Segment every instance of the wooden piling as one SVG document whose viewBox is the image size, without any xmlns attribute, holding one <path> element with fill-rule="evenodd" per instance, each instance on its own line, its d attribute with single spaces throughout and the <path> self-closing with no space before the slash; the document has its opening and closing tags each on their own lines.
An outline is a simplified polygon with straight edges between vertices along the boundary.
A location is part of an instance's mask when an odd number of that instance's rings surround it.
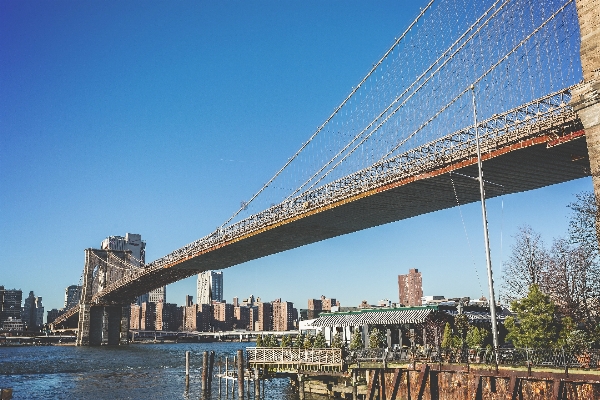
<svg viewBox="0 0 600 400">
<path fill-rule="evenodd" d="M 237 373 L 238 387 L 238 399 L 243 400 L 244 396 L 244 362 L 243 349 L 242 351 L 241 349 L 237 351 L 237 369 L 238 375 Z"/>
<path fill-rule="evenodd" d="M 186 351 L 185 356 L 185 383 L 187 389 L 189 386 L 189 358 L 190 352 L 188 351 Z"/>
<path fill-rule="evenodd" d="M 204 351 L 203 354 L 202 375 L 201 374 L 202 385 L 202 389 L 204 393 L 208 392 L 208 370 L 209 356 L 207 351 Z"/>
<path fill-rule="evenodd" d="M 305 398 L 305 391 L 303 375 L 302 374 L 298 374 L 298 380 L 299 398 L 300 400 L 304 400 Z"/>
<path fill-rule="evenodd" d="M 208 378 L 208 391 L 212 391 L 212 382 L 214 374 L 214 364 L 215 352 L 211 351 L 209 354 Z"/>
<path fill-rule="evenodd" d="M 228 385 L 228 381 L 227 377 L 229 376 L 228 373 L 228 358 L 226 355 L 225 360 L 225 373 L 224 371 L 225 379 L 225 394 L 227 399 L 228 397 L 228 391 L 229 387 Z"/>
<path fill-rule="evenodd" d="M 260 398 L 260 386 L 259 373 L 258 368 L 255 368 L 254 371 L 254 396 L 255 400 L 259 400 Z"/>
</svg>

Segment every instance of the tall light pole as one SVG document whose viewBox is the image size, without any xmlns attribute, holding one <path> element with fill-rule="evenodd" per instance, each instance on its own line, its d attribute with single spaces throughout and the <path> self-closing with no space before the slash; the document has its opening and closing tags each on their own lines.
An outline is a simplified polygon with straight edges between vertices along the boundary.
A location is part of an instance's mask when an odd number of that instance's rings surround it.
<svg viewBox="0 0 600 400">
<path fill-rule="evenodd" d="M 484 237 L 489 290 L 490 299 L 489 300 L 491 319 L 494 349 L 496 365 L 498 365 L 498 350 L 499 344 L 497 327 L 495 298 L 493 284 L 493 280 L 490 249 L 489 243 L 488 226 L 486 207 L 484 185 L 481 156 L 481 152 L 479 136 L 477 125 L 477 112 L 475 96 L 474 85 L 471 85 L 472 98 L 474 118 L 474 125 L 477 156 L 478 176 L 481 200 Z"/>
</svg>

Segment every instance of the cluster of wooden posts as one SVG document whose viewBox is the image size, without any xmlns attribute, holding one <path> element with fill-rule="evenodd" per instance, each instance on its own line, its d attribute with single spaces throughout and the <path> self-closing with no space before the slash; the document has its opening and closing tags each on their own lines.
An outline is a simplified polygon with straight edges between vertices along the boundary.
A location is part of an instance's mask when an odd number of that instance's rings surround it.
<svg viewBox="0 0 600 400">
<path fill-rule="evenodd" d="M 230 358 L 226 356 L 218 363 L 216 375 L 214 370 L 215 360 L 215 352 L 203 351 L 203 357 L 201 377 L 202 392 L 205 397 L 212 392 L 213 377 L 218 378 L 218 389 L 219 399 L 223 395 L 228 398 L 234 399 L 236 390 L 238 399 L 251 399 L 252 397 L 257 400 L 264 396 L 264 379 L 261 385 L 261 379 L 258 369 L 246 370 L 243 350 L 238 350 L 235 356 L 232 357 L 230 363 Z M 186 390 L 189 389 L 190 379 L 190 352 L 186 350 L 186 357 L 185 380 Z M 251 394 L 251 386 L 254 387 Z"/>
</svg>

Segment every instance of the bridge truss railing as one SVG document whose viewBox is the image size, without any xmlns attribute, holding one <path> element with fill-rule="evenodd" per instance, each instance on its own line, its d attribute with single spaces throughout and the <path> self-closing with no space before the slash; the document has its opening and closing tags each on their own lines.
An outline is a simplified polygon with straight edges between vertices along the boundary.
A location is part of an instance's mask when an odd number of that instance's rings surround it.
<svg viewBox="0 0 600 400">
<path fill-rule="evenodd" d="M 232 240 L 239 239 L 276 224 L 304 215 L 313 211 L 387 185 L 420 175 L 476 156 L 475 143 L 475 130 L 473 125 L 387 159 L 382 160 L 369 167 L 305 193 L 214 232 L 167 255 L 148 264 L 143 268 L 131 271 L 127 279 L 109 285 L 103 292 L 106 293 L 149 272 L 182 262 L 212 248 L 223 245 Z M 544 134 L 552 134 L 559 138 L 566 125 L 575 123 L 578 117 L 569 104 L 571 96 L 569 87 L 492 117 L 477 124 L 482 152 L 484 154 L 495 149 Z M 95 298 L 100 298 L 103 293 L 99 293 Z"/>
</svg>

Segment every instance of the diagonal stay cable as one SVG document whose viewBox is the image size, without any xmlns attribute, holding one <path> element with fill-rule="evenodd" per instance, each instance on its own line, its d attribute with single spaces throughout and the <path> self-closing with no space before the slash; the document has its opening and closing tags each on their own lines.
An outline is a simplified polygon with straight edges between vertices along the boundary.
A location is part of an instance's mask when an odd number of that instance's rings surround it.
<svg viewBox="0 0 600 400">
<path fill-rule="evenodd" d="M 396 104 L 429 72 L 470 32 L 479 24 L 501 0 L 497 0 L 453 43 L 425 70 L 393 101 L 376 117 L 335 155 L 307 180 L 284 200 L 288 200 L 298 193 L 342 154 L 357 140 L 367 131 Z M 510 0 L 506 0 L 491 17 L 482 24 L 480 28 L 474 33 L 435 70 L 402 104 L 404 104 L 415 94 L 444 67 L 474 36 L 507 4 Z M 370 133 L 367 138 L 381 126 L 381 123 L 377 128 Z M 314 188 L 313 183 L 307 190 Z M 391 115 L 398 111 L 398 107 Z M 364 143 L 364 140 L 358 144 Z M 320 178 L 317 183 L 321 180 Z"/>
<path fill-rule="evenodd" d="M 528 40 L 538 32 L 548 23 L 556 17 L 568 5 L 574 1 L 572 0 L 568 0 L 557 10 L 541 24 L 515 46 L 478 78 L 470 84 L 460 93 L 434 115 L 420 126 L 385 155 L 377 161 L 380 162 L 390 155 L 412 137 L 419 132 L 451 106 L 466 93 L 470 90 L 470 87 L 477 84 L 511 55 L 527 42 Z M 361 145 L 368 137 L 367 136 L 359 143 L 318 180 L 309 187 L 306 192 L 310 191 L 313 187 L 321 181 L 332 171 Z M 404 103 L 397 107 L 398 108 L 383 121 L 378 126 L 375 130 L 379 129 Z"/>
<path fill-rule="evenodd" d="M 408 33 L 411 29 L 431 7 L 435 0 L 430 0 L 416 18 L 381 58 L 371 69 L 367 74 L 342 102 L 325 121 L 301 147 L 267 183 L 255 194 L 252 197 L 249 201 L 244 203 L 232 216 L 218 228 L 221 229 L 237 216 L 242 211 L 275 180 L 308 145 L 323 129 L 344 106 L 376 70 L 379 66 Z"/>
<path fill-rule="evenodd" d="M 428 80 L 426 80 L 407 98 L 382 121 L 373 130 L 339 161 L 316 181 L 304 192 L 309 191 L 321 181 L 336 168 L 374 133 L 380 129 L 398 110 L 406 104 L 410 98 L 428 82 Z M 427 121 L 405 138 L 397 145 L 385 155 L 381 157 L 378 161 L 379 162 L 383 160 L 390 155 L 407 141 L 420 131 L 453 104 L 469 90 L 470 84 L 465 90 L 458 95 Z M 511 51 L 475 81 L 473 84 L 476 84 L 488 74 L 495 69 L 495 67 L 509 55 L 513 52 Z M 451 58 L 467 44 L 466 42 L 452 54 Z M 482 27 L 472 34 L 471 38 L 478 33 Z M 434 74 L 445 65 L 443 63 L 434 73 Z M 490 19 L 497 14 L 495 13 Z M 430 78 L 434 75 L 432 74 Z"/>
<path fill-rule="evenodd" d="M 472 83 L 467 86 L 464 90 L 446 105 L 439 110 L 438 112 L 422 125 L 408 137 L 398 144 L 378 161 L 379 162 L 390 156 L 391 154 L 405 143 L 407 139 L 411 137 L 440 115 L 444 111 L 448 108 L 467 92 L 470 90 L 471 85 L 476 85 L 511 55 L 523 45 L 534 35 L 559 14 L 568 5 L 573 2 L 573 0 L 569 0 L 549 17 L 539 26 L 520 42 L 504 56 L 494 64 L 483 74 Z"/>
</svg>

